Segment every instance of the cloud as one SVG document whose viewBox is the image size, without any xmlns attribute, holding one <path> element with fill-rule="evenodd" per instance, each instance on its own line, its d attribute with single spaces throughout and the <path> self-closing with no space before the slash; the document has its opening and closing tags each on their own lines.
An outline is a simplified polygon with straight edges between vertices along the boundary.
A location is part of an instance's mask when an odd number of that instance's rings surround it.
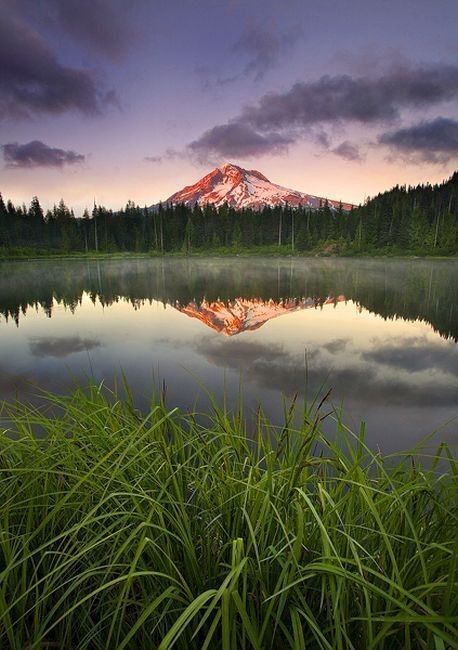
<svg viewBox="0 0 458 650">
<path fill-rule="evenodd" d="M 421 122 L 412 126 L 381 134 L 378 139 L 379 144 L 388 146 L 393 153 L 403 156 L 413 156 L 420 162 L 443 163 L 458 155 L 458 121 L 449 118 L 439 117 L 433 120 Z"/>
<path fill-rule="evenodd" d="M 234 122 L 216 126 L 208 130 L 199 138 L 189 144 L 187 148 L 189 153 L 196 156 L 200 160 L 205 161 L 213 156 L 226 158 L 239 157 L 247 158 L 264 154 L 277 154 L 285 152 L 287 146 L 293 142 L 291 137 L 274 132 L 262 134 L 257 132 L 248 125 Z"/>
<path fill-rule="evenodd" d="M 345 160 L 361 162 L 363 159 L 360 149 L 360 147 L 346 140 L 334 147 L 332 145 L 328 133 L 319 127 L 312 127 L 309 132 L 313 140 L 328 153 L 331 153 Z"/>
<path fill-rule="evenodd" d="M 86 114 L 97 114 L 105 103 L 113 100 L 112 93 L 105 94 L 98 89 L 93 78 L 87 71 L 63 65 L 59 62 L 55 54 L 40 35 L 33 29 L 4 11 L 0 11 L 0 119 L 6 117 L 27 117 L 36 113 L 59 113 L 71 110 L 76 110 Z"/>
<path fill-rule="evenodd" d="M 134 36 L 127 23 L 127 14 L 120 11 L 120 3 L 115 0 L 51 0 L 51 4 L 54 5 L 58 20 L 67 33 L 76 39 L 111 59 L 117 60 L 124 56 Z"/>
<path fill-rule="evenodd" d="M 52 357 L 60 358 L 84 351 L 100 347 L 101 343 L 98 339 L 84 338 L 77 336 L 71 337 L 40 337 L 32 338 L 29 343 L 30 351 L 33 356 L 41 358 Z"/>
<path fill-rule="evenodd" d="M 285 350 L 281 344 L 268 344 L 246 341 L 239 339 L 222 340 L 218 337 L 196 342 L 196 350 L 210 362 L 219 367 L 233 369 L 239 372 L 243 369 L 243 374 L 250 380 L 263 387 L 280 391 L 286 394 L 304 391 L 306 372 L 305 355 L 299 364 L 295 357 Z M 318 350 L 309 350 L 307 354 L 307 363 L 316 358 L 318 354 Z"/>
<path fill-rule="evenodd" d="M 361 355 L 364 360 L 369 361 L 399 369 L 411 373 L 418 373 L 427 370 L 438 371 L 458 378 L 458 351 L 455 345 L 452 347 L 440 345 L 434 345 L 421 338 L 411 338 L 383 344 L 376 342 L 377 347 L 373 350 L 365 352 Z"/>
<path fill-rule="evenodd" d="M 307 127 L 317 123 L 347 121 L 366 123 L 377 123 L 397 118 L 401 108 L 407 107 L 416 109 L 431 106 L 440 102 L 454 99 L 458 94 L 458 66 L 448 65 L 433 65 L 414 68 L 404 67 L 374 78 L 343 75 L 331 77 L 326 75 L 313 82 L 299 82 L 283 93 L 270 93 L 262 97 L 256 105 L 246 107 L 238 119 L 258 129 L 266 130 L 296 127 Z"/>
<path fill-rule="evenodd" d="M 267 345 L 263 343 L 252 341 L 246 341 L 242 339 L 236 340 L 235 339 L 220 341 L 222 339 L 213 337 L 207 340 L 198 341 L 196 345 L 198 352 L 205 355 L 215 364 L 224 366 L 228 365 L 236 368 L 250 366 L 256 362 L 265 361 L 269 361 L 286 365 L 291 363 L 292 359 L 291 355 L 285 351 L 282 345 L 278 344 L 273 344 Z M 230 357 L 230 363 L 227 362 Z"/>
<path fill-rule="evenodd" d="M 314 138 L 315 141 L 322 147 L 326 149 L 330 149 L 331 147 L 330 139 L 328 134 L 324 131 L 323 130 L 319 130 L 319 131 L 315 133 Z"/>
<path fill-rule="evenodd" d="M 209 66 L 196 66 L 196 72 L 202 78 L 204 90 L 208 90 L 212 85 L 223 86 L 233 83 L 243 78 L 250 78 L 257 82 L 263 80 L 266 73 L 272 69 L 290 52 L 294 45 L 302 34 L 302 29 L 297 25 L 281 33 L 277 33 L 252 24 L 246 26 L 241 35 L 231 49 L 232 54 L 241 55 L 247 58 L 247 62 L 243 68 L 228 76 L 223 76 Z"/>
<path fill-rule="evenodd" d="M 240 52 L 248 55 L 249 59 L 243 72 L 244 76 L 253 76 L 255 81 L 259 81 L 263 79 L 266 72 L 273 68 L 283 56 L 289 52 L 301 34 L 301 29 L 297 26 L 281 34 L 276 34 L 255 26 L 248 26 L 244 31 L 239 39 L 233 47 L 234 52 Z"/>
<path fill-rule="evenodd" d="M 146 162 L 153 163 L 161 163 L 165 161 L 175 160 L 178 159 L 182 159 L 184 154 L 183 153 L 172 148 L 168 148 L 163 155 L 156 155 L 146 156 L 142 159 Z"/>
<path fill-rule="evenodd" d="M 289 145 L 305 135 L 321 138 L 323 147 L 330 143 L 324 131 L 320 137 L 312 129 L 326 125 L 342 125 L 346 123 L 356 123 L 372 126 L 389 122 L 398 119 L 403 108 L 412 110 L 429 108 L 439 103 L 455 99 L 458 95 L 458 66 L 441 64 L 413 67 L 405 66 L 394 68 L 374 78 L 363 76 L 357 77 L 348 75 L 324 76 L 315 81 L 295 83 L 287 92 L 266 94 L 256 103 L 245 107 L 241 112 L 226 124 L 216 125 L 187 146 L 191 151 L 223 157 L 229 156 L 248 156 L 284 152 Z M 361 156 L 356 146 L 346 141 L 330 151 L 347 159 L 358 160 Z"/>
<path fill-rule="evenodd" d="M 331 340 L 329 343 L 324 344 L 322 347 L 332 354 L 336 354 L 344 351 L 349 343 L 350 342 L 350 338 L 340 338 Z"/>
<path fill-rule="evenodd" d="M 362 159 L 359 148 L 355 145 L 346 140 L 331 150 L 334 154 L 348 161 L 356 161 L 360 162 Z"/>
<path fill-rule="evenodd" d="M 318 388 L 333 387 L 333 395 L 355 403 L 374 406 L 399 405 L 403 407 L 426 408 L 442 406 L 453 406 L 456 402 L 456 389 L 448 374 L 449 364 L 442 365 L 445 359 L 439 346 L 430 345 L 430 362 L 438 364 L 445 376 L 431 376 L 424 372 L 417 380 L 399 375 L 399 369 L 409 372 L 411 357 L 403 359 L 390 371 L 391 364 L 383 363 L 385 346 L 380 347 L 380 356 L 375 349 L 373 358 L 355 352 L 342 360 L 346 365 L 333 366 L 329 361 L 329 356 L 323 356 L 318 349 L 307 351 L 307 376 L 309 396 L 314 394 Z M 276 390 L 288 395 L 303 394 L 305 385 L 305 366 L 303 356 L 290 354 L 282 346 L 258 343 L 254 346 L 240 339 L 210 338 L 196 344 L 196 350 L 210 362 L 220 367 L 229 368 L 239 372 L 243 368 L 243 374 L 247 379 L 264 388 Z M 417 349 L 419 356 L 425 350 Z"/>
<path fill-rule="evenodd" d="M 11 143 L 2 145 L 4 158 L 7 167 L 12 168 L 54 167 L 62 167 L 65 165 L 72 165 L 84 162 L 85 156 L 77 153 L 71 150 L 66 150 L 50 147 L 41 141 L 35 140 L 25 144 Z"/>
</svg>

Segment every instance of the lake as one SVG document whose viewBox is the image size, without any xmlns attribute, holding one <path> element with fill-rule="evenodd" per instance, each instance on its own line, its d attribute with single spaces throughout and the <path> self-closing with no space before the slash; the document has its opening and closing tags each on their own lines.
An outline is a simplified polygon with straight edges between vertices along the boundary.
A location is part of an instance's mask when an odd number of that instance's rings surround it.
<svg viewBox="0 0 458 650">
<path fill-rule="evenodd" d="M 203 408 L 208 404 L 206 390 L 233 406 L 243 384 L 243 400 L 247 415 L 254 412 L 259 401 L 273 421 L 281 422 L 284 398 L 323 396 L 331 388 L 326 411 L 343 406 L 344 422 L 356 430 L 361 420 L 366 421 L 368 443 L 386 452 L 412 446 L 425 435 L 436 432 L 436 439 L 458 443 L 457 429 L 458 395 L 458 321 L 457 317 L 458 261 L 309 258 L 195 258 L 13 261 L 0 263 L 0 398 L 39 400 L 37 387 L 63 392 L 76 384 L 103 380 L 110 386 L 121 381 L 124 372 L 139 408 L 146 408 L 153 392 L 165 391 L 166 404 L 186 409 Z"/>
</svg>

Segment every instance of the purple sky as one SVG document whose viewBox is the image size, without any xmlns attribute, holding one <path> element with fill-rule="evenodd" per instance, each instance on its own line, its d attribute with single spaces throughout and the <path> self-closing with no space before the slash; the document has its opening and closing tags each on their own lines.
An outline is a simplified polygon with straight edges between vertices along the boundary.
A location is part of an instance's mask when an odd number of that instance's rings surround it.
<svg viewBox="0 0 458 650">
<path fill-rule="evenodd" d="M 309 193 L 355 202 L 398 183 L 436 182 L 450 175 L 458 166 L 458 2 L 451 0 L 161 0 L 4 0 L 0 5 L 0 125 L 1 165 L 0 190 L 5 198 L 28 203 L 35 193 L 47 208 L 62 197 L 79 213 L 94 200 L 116 209 L 131 199 L 140 205 L 156 203 L 225 161 L 260 170 L 273 181 Z"/>
</svg>

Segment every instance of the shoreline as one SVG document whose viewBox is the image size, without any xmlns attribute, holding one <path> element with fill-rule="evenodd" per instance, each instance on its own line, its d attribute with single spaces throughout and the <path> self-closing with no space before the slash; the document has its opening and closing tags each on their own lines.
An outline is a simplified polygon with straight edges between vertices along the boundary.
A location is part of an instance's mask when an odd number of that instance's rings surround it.
<svg viewBox="0 0 458 650">
<path fill-rule="evenodd" d="M 162 253 L 125 252 L 105 253 L 98 253 L 94 252 L 88 253 L 54 253 L 23 255 L 0 255 L 0 262 L 19 261 L 72 260 L 105 260 L 177 258 L 182 259 L 190 258 L 194 259 L 211 258 L 272 258 L 311 259 L 366 259 L 433 260 L 458 260 L 458 252 L 450 255 L 437 255 L 413 253 L 403 254 L 396 252 L 365 253 L 329 254 L 321 252 L 308 252 L 294 253 L 283 251 L 277 252 L 262 250 L 230 251 L 207 250 L 188 253 L 178 251 L 169 251 Z"/>
</svg>

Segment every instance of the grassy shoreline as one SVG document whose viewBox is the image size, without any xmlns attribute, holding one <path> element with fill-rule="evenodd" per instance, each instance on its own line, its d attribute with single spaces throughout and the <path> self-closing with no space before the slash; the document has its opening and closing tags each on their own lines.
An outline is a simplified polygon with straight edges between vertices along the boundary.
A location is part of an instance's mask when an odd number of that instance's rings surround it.
<svg viewBox="0 0 458 650">
<path fill-rule="evenodd" d="M 440 254 L 434 255 L 420 251 L 407 251 L 384 249 L 362 252 L 349 251 L 335 252 L 328 252 L 323 249 L 296 252 L 292 252 L 290 248 L 286 246 L 280 248 L 269 246 L 237 249 L 227 248 L 194 250 L 190 252 L 174 251 L 167 251 L 163 253 L 154 251 L 150 252 L 78 252 L 19 250 L 21 251 L 0 251 L 0 262 L 17 260 L 30 261 L 57 259 L 65 260 L 70 259 L 140 259 L 173 258 L 234 257 L 276 257 L 281 258 L 285 257 L 298 258 L 325 258 L 374 259 L 386 258 L 391 259 L 413 259 L 452 260 L 458 258 L 458 252 L 450 254 Z"/>
<path fill-rule="evenodd" d="M 329 440 L 320 430 L 323 406 L 304 414 L 301 430 L 292 429 L 292 410 L 285 410 L 285 426 L 275 430 L 259 410 L 256 428 L 248 432 L 241 414 L 215 408 L 203 417 L 169 408 L 158 400 L 146 416 L 138 412 L 130 399 L 120 399 L 95 386 L 66 397 L 49 395 L 42 411 L 22 404 L 4 405 L 1 414 L 9 428 L 0 435 L 1 534 L 0 539 L 0 646 L 14 649 L 59 647 L 78 648 L 298 648 L 456 648 L 458 599 L 457 579 L 458 499 L 457 466 L 450 449 L 442 445 L 435 454 L 420 450 L 387 458 L 366 448 L 363 436 L 350 433 L 336 415 L 336 440 Z"/>
</svg>

